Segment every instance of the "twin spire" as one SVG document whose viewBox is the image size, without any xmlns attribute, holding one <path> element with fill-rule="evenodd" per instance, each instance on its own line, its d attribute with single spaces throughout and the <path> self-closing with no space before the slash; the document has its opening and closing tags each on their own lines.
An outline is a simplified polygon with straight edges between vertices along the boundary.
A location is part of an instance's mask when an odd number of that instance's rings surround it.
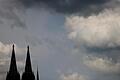
<svg viewBox="0 0 120 80">
<path fill-rule="evenodd" d="M 15 56 L 14 44 L 13 47 L 11 59 L 10 67 L 9 71 L 11 72 L 12 71 L 16 71 L 17 72 L 16 57 Z M 31 71 L 32 71 L 31 61 L 30 56 L 29 45 L 27 48 L 27 56 L 26 61 L 25 70 L 26 72 Z"/>
<path fill-rule="evenodd" d="M 16 63 L 16 59 L 15 55 L 14 44 L 13 46 L 12 53 L 10 66 L 9 71 L 7 74 L 6 79 L 7 80 L 20 80 L 20 74 L 18 72 Z M 22 76 L 22 80 L 29 80 L 27 79 L 31 80 L 35 80 L 35 77 L 33 72 L 32 71 L 31 61 L 30 56 L 29 45 L 27 48 L 27 55 L 25 67 L 25 70 Z M 39 76 L 38 69 L 37 67 L 37 77 L 36 75 L 37 80 L 39 80 Z M 29 74 L 29 78 L 28 76 Z M 30 77 L 31 77 L 31 78 L 30 79 Z"/>
</svg>

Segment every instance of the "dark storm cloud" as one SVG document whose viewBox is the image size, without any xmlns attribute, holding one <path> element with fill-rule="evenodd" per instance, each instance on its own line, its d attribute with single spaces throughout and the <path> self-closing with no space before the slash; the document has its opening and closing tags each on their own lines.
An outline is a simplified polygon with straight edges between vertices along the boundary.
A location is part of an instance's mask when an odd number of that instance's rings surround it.
<svg viewBox="0 0 120 80">
<path fill-rule="evenodd" d="M 95 12 L 100 12 L 98 11 L 102 10 L 102 6 L 108 1 L 106 0 L 91 0 L 93 1 L 89 0 L 22 0 L 22 2 L 25 6 L 29 7 L 27 6 L 31 6 L 37 3 L 39 6 L 43 5 L 48 7 L 58 12 L 65 13 L 75 13 L 84 11 L 88 12 L 89 10 L 90 9 Z"/>
</svg>

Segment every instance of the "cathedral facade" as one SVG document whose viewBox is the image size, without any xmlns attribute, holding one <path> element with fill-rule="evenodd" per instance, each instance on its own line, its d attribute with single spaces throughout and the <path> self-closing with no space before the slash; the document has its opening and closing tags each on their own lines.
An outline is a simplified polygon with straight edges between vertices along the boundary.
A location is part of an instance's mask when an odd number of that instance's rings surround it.
<svg viewBox="0 0 120 80">
<path fill-rule="evenodd" d="M 21 77 L 20 76 L 20 75 L 17 69 L 16 59 L 15 55 L 14 44 L 13 46 L 12 53 L 10 65 L 9 71 L 7 73 L 6 80 L 35 80 L 35 76 L 32 70 L 31 60 L 30 58 L 29 45 L 27 48 L 27 55 L 26 60 L 25 69 Z M 36 80 L 39 80 L 39 76 L 38 69 L 37 70 Z"/>
</svg>

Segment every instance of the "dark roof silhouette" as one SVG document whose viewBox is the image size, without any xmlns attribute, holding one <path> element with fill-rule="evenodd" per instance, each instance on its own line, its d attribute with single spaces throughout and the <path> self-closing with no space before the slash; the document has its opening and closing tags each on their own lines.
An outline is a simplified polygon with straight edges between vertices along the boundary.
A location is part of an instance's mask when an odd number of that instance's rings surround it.
<svg viewBox="0 0 120 80">
<path fill-rule="evenodd" d="M 11 59 L 10 68 L 8 74 L 7 72 L 6 80 L 20 80 L 20 75 L 17 70 L 16 60 L 15 56 L 14 45 L 13 46 L 13 47 Z"/>
</svg>

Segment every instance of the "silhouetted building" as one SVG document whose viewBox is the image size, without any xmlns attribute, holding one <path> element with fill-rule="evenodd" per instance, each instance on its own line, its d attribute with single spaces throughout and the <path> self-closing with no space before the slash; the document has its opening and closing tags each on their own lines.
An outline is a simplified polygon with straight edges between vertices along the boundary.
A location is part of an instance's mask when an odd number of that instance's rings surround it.
<svg viewBox="0 0 120 80">
<path fill-rule="evenodd" d="M 15 55 L 14 46 L 13 44 L 12 56 L 11 57 L 11 61 L 10 65 L 9 72 L 7 72 L 6 80 L 20 80 L 20 75 L 17 69 L 16 60 Z"/>
<path fill-rule="evenodd" d="M 20 80 L 20 74 L 19 73 L 17 69 L 16 60 L 15 55 L 14 44 L 13 47 L 11 59 L 10 65 L 9 72 L 7 72 L 6 80 Z M 29 47 L 28 45 L 27 52 L 27 56 L 26 60 L 25 69 L 24 73 L 22 75 L 22 79 L 21 80 L 35 80 L 35 78 L 34 74 L 32 70 L 31 61 L 30 56 Z M 38 69 L 37 67 L 37 74 L 36 79 L 39 80 L 39 76 Z"/>
<path fill-rule="evenodd" d="M 37 74 L 36 78 L 38 79 L 35 80 L 39 80 L 39 72 L 37 67 Z"/>
<path fill-rule="evenodd" d="M 22 80 L 35 80 L 35 77 L 33 72 L 32 69 L 30 57 L 29 47 L 28 45 L 27 56 L 26 61 L 25 70 L 22 76 Z"/>
</svg>

